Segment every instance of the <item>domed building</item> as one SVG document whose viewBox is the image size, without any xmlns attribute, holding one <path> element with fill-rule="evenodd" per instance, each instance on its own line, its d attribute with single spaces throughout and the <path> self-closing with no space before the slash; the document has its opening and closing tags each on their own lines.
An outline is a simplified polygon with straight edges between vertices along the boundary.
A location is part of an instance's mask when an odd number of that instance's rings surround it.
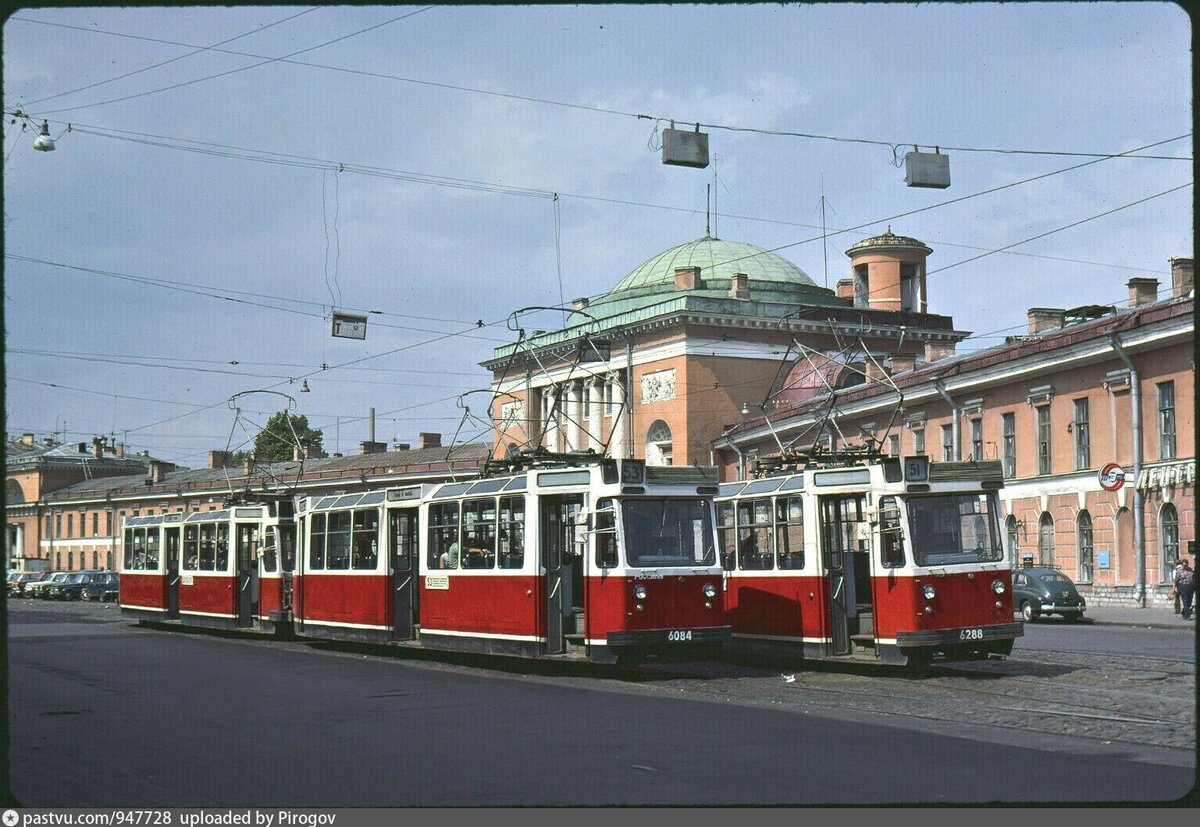
<svg viewBox="0 0 1200 827">
<path fill-rule="evenodd" d="M 599 299 L 577 299 L 567 327 L 553 331 L 538 331 L 514 344 L 498 348 L 483 366 L 492 371 L 497 400 L 492 413 L 498 430 L 497 452 L 541 446 L 553 452 L 592 451 L 618 457 L 641 458 L 652 464 L 711 465 L 713 441 L 733 425 L 835 386 L 843 387 L 864 381 L 877 366 L 909 370 L 917 361 L 952 351 L 966 332 L 954 331 L 951 318 L 925 312 L 924 258 L 932 250 L 915 240 L 893 235 L 862 241 L 849 251 L 855 276 L 832 290 L 817 285 L 801 268 L 777 253 L 749 244 L 706 236 L 662 251 L 632 270 Z"/>
</svg>

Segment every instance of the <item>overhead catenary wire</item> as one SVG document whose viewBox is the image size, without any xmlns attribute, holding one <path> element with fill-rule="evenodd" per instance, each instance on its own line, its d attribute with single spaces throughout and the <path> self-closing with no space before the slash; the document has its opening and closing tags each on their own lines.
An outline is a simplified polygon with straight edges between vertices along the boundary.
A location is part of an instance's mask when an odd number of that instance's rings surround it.
<svg viewBox="0 0 1200 827">
<path fill-rule="evenodd" d="M 889 140 L 839 136 L 810 132 L 783 130 L 709 122 L 693 118 L 646 114 L 514 93 L 500 92 L 461 85 L 412 78 L 292 59 L 297 55 L 347 39 L 432 8 L 428 7 L 336 39 L 277 58 L 248 52 L 207 47 L 208 51 L 259 60 L 263 62 L 214 75 L 113 100 L 51 110 L 41 114 L 54 114 L 102 105 L 156 93 L 250 69 L 269 63 L 281 63 L 438 88 L 629 118 L 666 122 L 696 123 L 697 128 L 870 145 L 894 149 L 905 146 L 939 147 L 948 151 L 1054 156 L 1105 158 L 1126 157 L 1152 160 L 1192 161 L 1187 157 L 1130 155 L 1126 153 L 1114 153 L 959 146 L 952 146 L 943 141 Z M 10 17 L 10 21 L 59 27 L 118 37 L 134 39 L 192 49 L 206 48 L 182 42 L 22 17 Z"/>
</svg>

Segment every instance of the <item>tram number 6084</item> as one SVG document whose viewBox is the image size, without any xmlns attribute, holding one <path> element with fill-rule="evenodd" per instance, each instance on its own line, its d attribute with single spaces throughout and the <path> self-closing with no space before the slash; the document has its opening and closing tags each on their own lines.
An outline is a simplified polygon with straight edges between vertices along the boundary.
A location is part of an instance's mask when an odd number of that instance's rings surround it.
<svg viewBox="0 0 1200 827">
<path fill-rule="evenodd" d="M 984 636 L 982 628 L 971 628 L 969 629 L 964 629 L 960 631 L 960 640 L 982 640 Z"/>
<path fill-rule="evenodd" d="M 673 642 L 684 642 L 692 640 L 693 634 L 691 630 L 671 630 L 667 632 L 667 640 Z"/>
</svg>

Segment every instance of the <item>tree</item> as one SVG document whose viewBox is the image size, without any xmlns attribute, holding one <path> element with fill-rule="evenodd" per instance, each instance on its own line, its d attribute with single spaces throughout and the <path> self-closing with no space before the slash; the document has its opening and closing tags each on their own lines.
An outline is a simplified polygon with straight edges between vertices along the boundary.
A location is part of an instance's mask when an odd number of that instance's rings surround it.
<svg viewBox="0 0 1200 827">
<path fill-rule="evenodd" d="M 270 418 L 265 427 L 255 439 L 254 450 L 256 461 L 263 462 L 288 461 L 293 459 L 297 437 L 301 447 L 308 450 L 310 455 L 317 456 L 323 452 L 323 434 L 321 430 L 309 429 L 307 416 L 281 411 Z M 244 452 L 241 456 L 235 455 L 235 461 L 244 461 L 245 456 Z"/>
</svg>

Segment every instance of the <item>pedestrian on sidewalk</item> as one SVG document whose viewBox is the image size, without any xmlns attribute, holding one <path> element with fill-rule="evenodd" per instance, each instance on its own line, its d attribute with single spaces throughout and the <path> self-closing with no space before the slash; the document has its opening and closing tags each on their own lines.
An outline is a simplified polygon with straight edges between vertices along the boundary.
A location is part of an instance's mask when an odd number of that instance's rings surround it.
<svg viewBox="0 0 1200 827">
<path fill-rule="evenodd" d="M 1181 618 L 1185 620 L 1192 619 L 1192 606 L 1195 590 L 1195 574 L 1185 558 L 1181 563 L 1174 576 L 1174 586 L 1180 600 L 1181 608 Z"/>
<path fill-rule="evenodd" d="M 1173 601 L 1174 614 L 1181 614 L 1181 600 L 1177 589 L 1175 585 L 1175 577 L 1183 565 L 1184 559 L 1180 557 L 1172 571 L 1172 587 L 1170 592 L 1170 596 Z"/>
</svg>

